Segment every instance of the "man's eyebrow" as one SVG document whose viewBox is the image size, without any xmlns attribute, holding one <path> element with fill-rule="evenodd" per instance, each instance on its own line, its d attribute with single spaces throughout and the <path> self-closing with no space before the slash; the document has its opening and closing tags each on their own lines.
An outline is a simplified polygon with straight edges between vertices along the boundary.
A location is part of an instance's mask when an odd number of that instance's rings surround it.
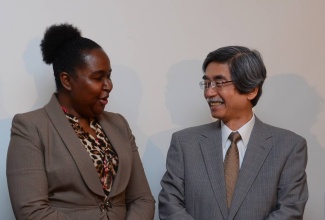
<svg viewBox="0 0 325 220">
<path fill-rule="evenodd" d="M 213 79 L 211 79 L 205 75 L 203 75 L 202 79 L 205 80 L 221 80 L 226 79 L 224 76 L 219 74 L 220 75 L 216 75 L 211 78 Z"/>
</svg>

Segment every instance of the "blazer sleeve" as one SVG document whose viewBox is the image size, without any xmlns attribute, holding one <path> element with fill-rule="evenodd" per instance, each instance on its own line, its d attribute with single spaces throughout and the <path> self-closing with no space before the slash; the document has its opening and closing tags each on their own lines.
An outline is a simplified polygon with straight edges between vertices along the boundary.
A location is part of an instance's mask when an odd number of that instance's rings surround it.
<svg viewBox="0 0 325 220">
<path fill-rule="evenodd" d="M 184 178 L 184 171 L 183 154 L 181 146 L 176 134 L 174 133 L 172 137 L 171 144 L 167 156 L 166 168 L 167 170 L 162 179 L 161 182 L 162 189 L 159 195 L 159 215 L 160 219 L 165 220 L 195 220 L 186 210 L 185 192 L 184 185 L 185 185 Z"/>
<path fill-rule="evenodd" d="M 138 151 L 138 147 L 136 146 L 135 139 L 127 122 L 124 117 L 120 115 L 126 126 L 128 137 L 131 147 L 133 159 L 130 179 L 126 191 L 127 220 L 152 220 L 154 217 L 155 205 L 155 201 L 153 197 L 147 180 L 145 174 L 144 169 L 142 165 Z"/>
<path fill-rule="evenodd" d="M 13 120 L 11 132 L 11 137 L 7 155 L 7 164 L 6 168 L 9 193 L 12 206 L 16 219 L 21 220 L 31 219 L 36 220 L 65 220 L 69 219 L 66 215 L 51 208 L 48 199 L 48 184 L 47 177 L 44 165 L 44 155 L 43 146 L 41 146 L 37 128 L 30 119 L 29 119 L 24 114 L 20 115 L 16 115 Z"/>
<path fill-rule="evenodd" d="M 303 219 L 303 215 L 305 206 L 308 199 L 308 195 L 307 180 L 305 171 L 307 163 L 307 144 L 305 139 L 300 139 L 295 145 L 292 150 L 289 156 L 282 172 L 280 180 L 278 186 L 278 197 L 277 208 L 275 211 L 271 212 L 267 219 L 269 220 L 288 219 Z"/>
</svg>

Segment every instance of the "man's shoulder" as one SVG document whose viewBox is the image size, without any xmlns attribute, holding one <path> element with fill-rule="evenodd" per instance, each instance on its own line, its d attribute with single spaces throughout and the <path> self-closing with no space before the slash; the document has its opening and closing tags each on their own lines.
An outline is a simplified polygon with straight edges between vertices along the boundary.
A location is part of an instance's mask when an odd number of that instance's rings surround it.
<svg viewBox="0 0 325 220">
<path fill-rule="evenodd" d="M 186 128 L 178 131 L 173 134 L 183 136 L 186 135 L 200 135 L 205 132 L 207 131 L 216 130 L 218 125 L 218 122 L 213 122 L 211 123 L 206 124 L 190 127 Z"/>
<path fill-rule="evenodd" d="M 282 139 L 286 139 L 290 140 L 294 139 L 299 140 L 304 139 L 303 137 L 293 131 L 283 128 L 272 125 L 265 123 L 263 123 L 263 125 L 270 133 L 274 138 Z"/>
</svg>

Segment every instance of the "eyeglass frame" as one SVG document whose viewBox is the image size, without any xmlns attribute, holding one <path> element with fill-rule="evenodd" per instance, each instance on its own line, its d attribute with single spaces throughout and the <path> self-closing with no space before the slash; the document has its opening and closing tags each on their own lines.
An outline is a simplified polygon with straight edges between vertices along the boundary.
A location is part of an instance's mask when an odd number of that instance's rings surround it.
<svg viewBox="0 0 325 220">
<path fill-rule="evenodd" d="M 199 84 L 200 88 L 205 91 L 209 89 L 209 88 L 216 89 L 220 89 L 226 86 L 231 85 L 226 83 L 232 83 L 234 82 L 231 80 L 226 81 L 209 81 L 211 82 L 201 81 Z M 205 87 L 206 84 L 210 85 L 207 87 Z"/>
</svg>

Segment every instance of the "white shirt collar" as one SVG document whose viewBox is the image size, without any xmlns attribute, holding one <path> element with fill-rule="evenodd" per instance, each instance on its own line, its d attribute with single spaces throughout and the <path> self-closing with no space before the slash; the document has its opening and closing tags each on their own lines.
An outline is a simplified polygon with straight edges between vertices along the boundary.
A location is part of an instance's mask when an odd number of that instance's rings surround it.
<svg viewBox="0 0 325 220">
<path fill-rule="evenodd" d="M 245 124 L 237 130 L 240 134 L 245 148 L 246 150 L 247 146 L 249 139 L 255 123 L 255 115 L 253 114 L 252 118 Z M 222 142 L 222 147 L 225 148 L 226 148 L 226 143 L 231 132 L 235 132 L 230 129 L 221 121 Z"/>
</svg>

